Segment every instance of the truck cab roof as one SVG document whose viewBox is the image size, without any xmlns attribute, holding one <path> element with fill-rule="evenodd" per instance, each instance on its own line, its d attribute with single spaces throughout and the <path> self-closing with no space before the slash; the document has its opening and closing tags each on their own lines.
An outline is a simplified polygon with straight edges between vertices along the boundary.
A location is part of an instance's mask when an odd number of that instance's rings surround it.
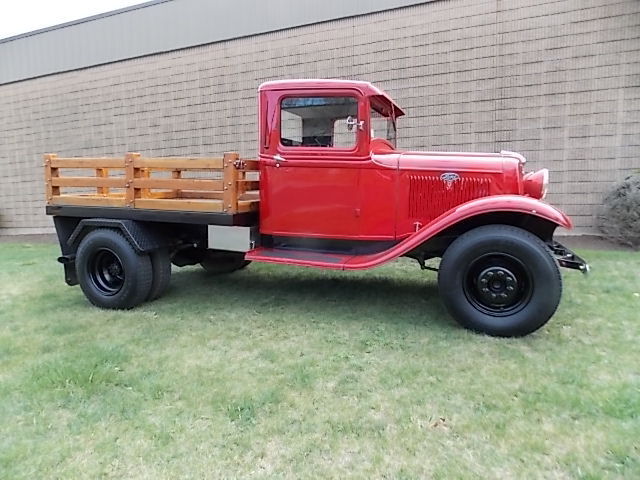
<svg viewBox="0 0 640 480">
<path fill-rule="evenodd" d="M 300 89 L 337 89 L 352 88 L 358 90 L 362 95 L 372 97 L 377 97 L 389 103 L 393 107 L 396 118 L 404 115 L 404 111 L 400 108 L 388 94 L 371 83 L 364 81 L 348 80 L 326 79 L 296 79 L 292 80 L 280 80 L 264 82 L 259 87 L 259 91 L 287 90 Z"/>
</svg>

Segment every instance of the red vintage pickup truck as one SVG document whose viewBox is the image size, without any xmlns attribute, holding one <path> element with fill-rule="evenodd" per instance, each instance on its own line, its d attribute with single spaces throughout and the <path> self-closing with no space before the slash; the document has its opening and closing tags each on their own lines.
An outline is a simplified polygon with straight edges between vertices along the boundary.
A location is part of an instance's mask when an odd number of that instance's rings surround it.
<svg viewBox="0 0 640 480">
<path fill-rule="evenodd" d="M 396 124 L 404 112 L 386 93 L 367 82 L 331 80 L 293 80 L 267 82 L 259 87 L 259 115 L 258 159 L 242 159 L 233 152 L 218 158 L 149 158 L 133 152 L 121 158 L 63 158 L 53 154 L 44 155 L 48 214 L 52 214 L 59 239 L 67 284 L 80 286 L 91 303 L 104 308 L 131 308 L 159 297 L 168 287 L 172 264 L 179 266 L 199 264 L 212 273 L 229 273 L 256 262 L 345 270 L 370 269 L 402 256 L 414 259 L 422 269 L 437 270 L 440 295 L 450 314 L 465 327 L 496 336 L 521 336 L 537 330 L 549 320 L 559 304 L 563 284 L 558 266 L 588 271 L 587 263 L 552 238 L 557 227 L 573 228 L 569 217 L 543 201 L 548 185 L 548 170 L 526 173 L 524 157 L 516 153 L 407 152 L 396 148 Z M 424 263 L 431 258 L 441 258 L 437 269 Z"/>
</svg>

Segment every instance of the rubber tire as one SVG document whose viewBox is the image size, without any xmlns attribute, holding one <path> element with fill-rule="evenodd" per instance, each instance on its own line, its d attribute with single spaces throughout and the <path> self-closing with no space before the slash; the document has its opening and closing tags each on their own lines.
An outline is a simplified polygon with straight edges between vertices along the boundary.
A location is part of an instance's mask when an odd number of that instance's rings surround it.
<svg viewBox="0 0 640 480">
<path fill-rule="evenodd" d="M 448 311 L 457 322 L 466 328 L 493 336 L 508 337 L 523 336 L 531 333 L 542 327 L 553 316 L 560 302 L 562 291 L 562 278 L 556 261 L 543 241 L 528 231 L 508 225 L 486 225 L 474 229 L 460 236 L 448 247 L 443 256 L 439 267 L 438 282 L 439 292 Z M 493 316 L 478 309 L 468 300 L 463 288 L 464 274 L 467 267 L 477 257 L 492 252 L 500 252 L 507 253 L 521 261 L 530 270 L 533 286 L 531 296 L 522 309 L 507 316 Z"/>
<path fill-rule="evenodd" d="M 96 229 L 85 236 L 81 242 L 76 254 L 76 274 L 82 290 L 88 300 L 95 306 L 108 309 L 130 309 L 144 302 L 148 296 L 152 285 L 152 264 L 149 255 L 138 253 L 119 231 L 111 229 Z M 88 264 L 96 250 L 103 247 L 107 247 L 117 254 L 121 261 L 125 276 L 125 280 L 121 289 L 115 294 L 110 296 L 102 294 L 94 285 L 88 272 Z"/>
<path fill-rule="evenodd" d="M 228 274 L 245 268 L 252 262 L 244 259 L 244 254 L 232 252 L 208 251 L 200 264 L 205 271 L 210 274 Z"/>
<path fill-rule="evenodd" d="M 149 255 L 152 266 L 152 282 L 150 291 L 147 298 L 147 301 L 152 301 L 158 299 L 165 293 L 169 286 L 171 277 L 171 261 L 168 249 L 163 248 L 152 251 Z"/>
</svg>

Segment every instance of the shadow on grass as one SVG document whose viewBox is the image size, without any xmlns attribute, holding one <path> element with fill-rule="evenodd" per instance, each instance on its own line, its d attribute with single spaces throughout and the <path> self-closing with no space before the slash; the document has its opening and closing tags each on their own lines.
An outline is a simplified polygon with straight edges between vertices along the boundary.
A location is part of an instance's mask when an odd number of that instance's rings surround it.
<svg viewBox="0 0 640 480">
<path fill-rule="evenodd" d="M 214 309 L 236 309 L 240 301 L 246 308 L 259 310 L 279 308 L 284 312 L 301 313 L 305 315 L 321 315 L 337 317 L 360 317 L 364 320 L 377 319 L 392 323 L 409 323 L 413 324 L 436 323 L 453 328 L 453 322 L 446 312 L 439 298 L 435 275 L 417 270 L 408 277 L 404 271 L 389 271 L 389 276 L 383 276 L 379 273 L 369 273 L 333 272 L 305 269 L 253 266 L 246 270 L 225 275 L 210 275 L 198 269 L 184 269 L 173 272 L 171 288 L 165 297 L 158 302 L 158 309 L 166 302 L 210 307 Z"/>
</svg>

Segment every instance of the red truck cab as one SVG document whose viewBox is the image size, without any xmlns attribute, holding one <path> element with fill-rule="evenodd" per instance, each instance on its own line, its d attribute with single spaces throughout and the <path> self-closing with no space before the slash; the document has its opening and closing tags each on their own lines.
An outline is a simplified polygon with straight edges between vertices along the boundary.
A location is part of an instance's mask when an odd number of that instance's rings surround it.
<svg viewBox="0 0 640 480">
<path fill-rule="evenodd" d="M 162 286 L 151 287 L 154 299 L 167 284 L 171 266 L 200 263 L 210 272 L 227 273 L 247 266 L 252 261 L 346 270 L 372 268 L 404 255 L 417 260 L 422 269 L 437 269 L 441 296 L 450 314 L 464 326 L 493 335 L 523 335 L 538 329 L 553 315 L 560 300 L 561 282 L 558 266 L 588 271 L 586 262 L 552 239 L 556 227 L 572 228 L 568 216 L 543 201 L 548 185 L 548 170 L 525 173 L 525 157 L 513 152 L 487 153 L 423 152 L 404 151 L 397 147 L 397 125 L 404 112 L 386 93 L 367 82 L 336 80 L 288 80 L 263 83 L 259 89 L 259 134 L 258 139 L 259 211 L 240 217 L 229 215 L 225 204 L 220 206 L 224 214 L 183 215 L 139 209 L 100 211 L 59 206 L 46 210 L 54 215 L 69 284 L 79 283 L 92 303 L 105 307 L 127 308 L 150 298 L 149 294 L 126 295 L 126 259 L 149 255 L 152 278 L 161 270 Z M 131 192 L 129 207 L 140 205 L 169 209 L 179 203 L 151 198 L 137 200 L 138 190 Z M 105 228 L 122 231 L 137 257 L 125 252 L 126 244 L 98 238 Z M 112 254 L 97 262 L 91 248 L 99 250 L 104 243 Z M 242 168 L 244 161 L 226 162 L 224 168 Z M 425 265 L 430 258 L 442 258 L 438 268 Z M 125 187 L 140 183 L 141 169 Z M 135 239 L 134 231 L 145 231 L 145 239 Z M 111 278 L 114 288 L 99 290 Z M 140 165 L 165 165 L 142 160 Z M 234 182 L 225 183 L 225 190 L 233 188 Z M 226 204 L 229 194 L 220 193 Z M 113 280 L 119 271 L 124 279 Z"/>
<path fill-rule="evenodd" d="M 263 84 L 259 89 L 260 121 L 260 169 L 263 186 L 261 193 L 260 232 L 269 235 L 329 239 L 370 240 L 396 240 L 395 198 L 397 172 L 375 163 L 371 140 L 379 136 L 378 149 L 392 151 L 396 141 L 396 119 L 404 113 L 387 95 L 366 82 L 329 80 L 313 81 L 280 81 Z"/>
</svg>

